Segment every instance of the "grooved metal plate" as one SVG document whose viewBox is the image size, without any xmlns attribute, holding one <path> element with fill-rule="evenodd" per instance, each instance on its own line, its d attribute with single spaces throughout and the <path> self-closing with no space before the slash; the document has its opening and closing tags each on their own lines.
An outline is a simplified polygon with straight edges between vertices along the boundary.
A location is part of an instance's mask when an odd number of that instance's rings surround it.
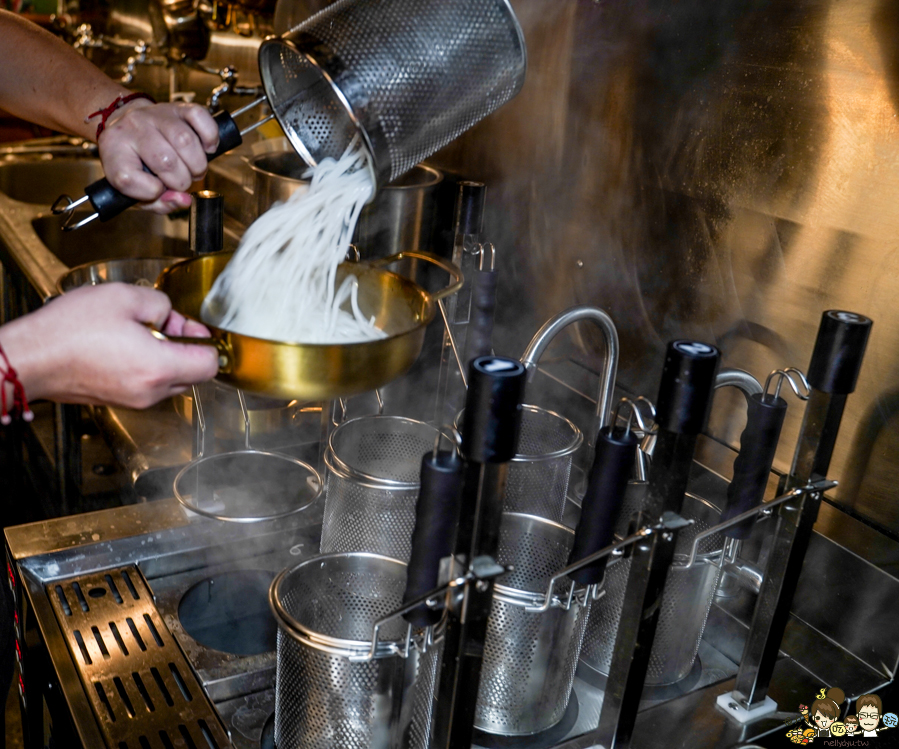
<svg viewBox="0 0 899 749">
<path fill-rule="evenodd" d="M 46 590 L 89 699 L 109 749 L 224 749 L 231 746 L 229 738 L 178 645 L 157 610 L 145 581 L 136 567 L 128 566 L 89 574 L 51 583 Z"/>
</svg>

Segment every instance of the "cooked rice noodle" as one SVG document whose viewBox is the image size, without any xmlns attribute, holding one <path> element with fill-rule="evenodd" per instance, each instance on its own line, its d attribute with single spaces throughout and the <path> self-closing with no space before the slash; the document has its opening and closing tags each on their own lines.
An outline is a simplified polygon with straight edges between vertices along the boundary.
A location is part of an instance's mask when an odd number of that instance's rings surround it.
<svg viewBox="0 0 899 749">
<path fill-rule="evenodd" d="M 218 277 L 203 304 L 200 316 L 204 321 L 229 331 L 270 340 L 301 343 L 346 343 L 367 341 L 387 337 L 360 311 L 358 300 L 358 279 L 348 274 L 338 288 L 336 280 L 337 267 L 344 260 L 361 211 L 373 192 L 368 153 L 354 142 L 339 160 L 324 159 L 314 168 L 308 192 L 297 191 L 285 202 L 276 204 L 258 218 L 246 231 L 234 256 Z"/>
</svg>

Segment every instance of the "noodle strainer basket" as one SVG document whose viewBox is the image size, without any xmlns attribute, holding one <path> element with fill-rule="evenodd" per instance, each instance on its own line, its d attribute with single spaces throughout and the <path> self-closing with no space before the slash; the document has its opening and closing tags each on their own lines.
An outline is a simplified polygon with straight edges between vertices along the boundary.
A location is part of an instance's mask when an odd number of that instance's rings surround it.
<svg viewBox="0 0 899 749">
<path fill-rule="evenodd" d="M 544 611 L 535 610 L 542 603 L 551 577 L 566 567 L 575 533 L 566 527 L 545 519 L 525 514 L 503 513 L 497 557 L 499 563 L 513 569 L 498 579 L 494 589 L 493 604 L 488 625 L 475 719 L 475 727 L 487 733 L 511 736 L 529 735 L 549 729 L 563 719 L 569 702 L 592 595 L 584 585 L 571 592 L 572 582 L 567 579 L 557 587 L 553 603 Z"/>
<path fill-rule="evenodd" d="M 537 406 L 524 404 L 521 410 L 521 426 L 515 455 L 510 462 L 503 497 L 503 511 L 529 514 L 560 522 L 564 513 L 568 491 L 573 456 L 583 443 L 583 433 L 573 422 L 556 412 Z M 456 420 L 456 428 L 460 430 L 465 413 L 460 413 Z"/>
<path fill-rule="evenodd" d="M 454 139 L 516 95 L 523 85 L 526 68 L 526 50 L 523 34 L 508 0 L 454 0 L 448 3 L 431 0 L 338 0 L 284 35 L 264 41 L 259 50 L 259 71 L 269 104 L 293 147 L 312 167 L 325 157 L 339 158 L 357 134 L 362 137 L 372 157 L 378 185 L 392 181 Z"/>
<path fill-rule="evenodd" d="M 320 550 L 322 554 L 341 552 L 365 552 L 382 554 L 404 561 L 409 560 L 419 488 L 422 455 L 432 449 L 440 433 L 436 428 L 423 422 L 403 417 L 372 415 L 353 419 L 342 424 L 332 432 L 325 458 L 327 470 L 326 494 Z"/>
<path fill-rule="evenodd" d="M 694 538 L 718 524 L 720 510 L 705 500 L 688 493 L 685 497 L 681 515 L 694 522 L 678 534 L 673 563 L 670 568 L 661 601 L 661 609 L 645 683 L 649 685 L 660 686 L 676 683 L 691 674 L 720 575 L 719 561 L 725 538 L 717 532 L 700 541 L 698 560 L 692 566 L 687 564 Z M 628 556 L 609 564 L 606 569 L 604 583 L 605 597 L 594 605 L 587 625 L 580 661 L 588 668 L 587 677 L 595 676 L 594 681 L 601 682 L 609 673 L 631 562 Z M 617 534 L 625 537 L 628 520 L 642 505 L 647 484 L 640 482 L 630 484 L 621 511 Z"/>
<path fill-rule="evenodd" d="M 279 749 L 427 749 L 434 701 L 433 697 L 441 648 L 431 628 L 413 634 L 404 620 L 390 616 L 400 608 L 406 581 L 406 565 L 394 559 L 372 554 L 337 554 L 314 557 L 284 571 L 273 581 L 269 595 L 270 605 L 278 623 L 275 708 L 275 743 Z"/>
</svg>

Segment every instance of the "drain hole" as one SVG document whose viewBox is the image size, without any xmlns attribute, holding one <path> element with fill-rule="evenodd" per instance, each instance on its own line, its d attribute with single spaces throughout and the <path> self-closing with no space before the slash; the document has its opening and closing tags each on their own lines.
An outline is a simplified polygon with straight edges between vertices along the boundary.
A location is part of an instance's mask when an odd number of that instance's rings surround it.
<svg viewBox="0 0 899 749">
<path fill-rule="evenodd" d="M 75 630 L 74 635 L 77 643 L 82 653 L 83 658 L 87 666 L 93 663 L 80 630 Z"/>
<path fill-rule="evenodd" d="M 72 611 L 65 596 L 63 589 L 61 585 L 56 585 L 55 588 L 56 593 L 61 606 L 66 616 L 72 616 Z"/>
<path fill-rule="evenodd" d="M 170 670 L 175 681 L 185 700 L 189 702 L 192 701 L 192 696 L 175 664 L 173 663 L 169 663 Z"/>
<path fill-rule="evenodd" d="M 224 573 L 206 579 L 189 589 L 179 603 L 178 616 L 184 631 L 200 644 L 219 651 L 242 656 L 262 654 L 276 650 L 277 623 L 269 608 L 268 593 L 274 574 L 264 570 L 245 570 Z"/>
<path fill-rule="evenodd" d="M 139 596 L 129 575 L 127 570 L 121 570 L 121 575 L 130 593 L 135 600 L 139 600 Z"/>
<path fill-rule="evenodd" d="M 189 732 L 185 725 L 179 725 L 179 731 L 184 739 L 189 749 L 198 749 Z"/>
<path fill-rule="evenodd" d="M 164 643 L 149 614 L 144 614 L 144 619 L 146 624 L 154 638 L 158 646 L 162 647 Z"/>
<path fill-rule="evenodd" d="M 107 591 L 103 588 L 95 587 L 97 588 L 92 588 L 88 591 L 88 595 L 92 598 L 96 599 L 105 596 Z"/>
<path fill-rule="evenodd" d="M 128 617 L 126 621 L 141 651 L 146 651 L 147 648 L 132 618 Z"/>
<path fill-rule="evenodd" d="M 141 736 L 139 740 L 142 749 L 152 749 L 151 745 L 149 741 L 145 736 Z"/>
<path fill-rule="evenodd" d="M 135 711 L 133 706 L 122 681 L 120 677 L 114 677 L 113 682 L 125 707 L 129 717 L 134 717 Z"/>
<path fill-rule="evenodd" d="M 97 626 L 92 626 L 91 629 L 99 648 L 104 658 L 109 660 L 110 656 L 104 640 Z"/>
<path fill-rule="evenodd" d="M 140 676 L 137 672 L 133 672 L 132 677 L 138 690 L 148 709 L 151 712 L 155 711 L 155 707 L 149 694 Z"/>
<path fill-rule="evenodd" d="M 215 740 L 205 720 L 200 719 L 198 722 L 199 727 L 210 748 L 211 749 L 219 749 L 219 746 Z"/>
<path fill-rule="evenodd" d="M 116 721 L 116 717 L 102 684 L 95 682 L 94 685 L 99 698 L 101 702 L 106 708 L 110 721 L 114 722 Z"/>
<path fill-rule="evenodd" d="M 156 667 L 151 667 L 151 673 L 166 703 L 169 707 L 173 706 L 174 702 L 163 680 L 161 675 Z"/>
<path fill-rule="evenodd" d="M 128 656 L 128 651 L 116 625 L 114 622 L 110 622 L 109 627 L 112 633 L 115 640 L 124 656 Z"/>
<path fill-rule="evenodd" d="M 160 730 L 159 733 L 160 738 L 162 741 L 165 749 L 175 749 L 174 745 L 168 735 L 164 730 Z"/>
<path fill-rule="evenodd" d="M 104 577 L 104 578 L 117 604 L 122 604 L 123 600 L 113 579 L 111 575 L 107 574 Z"/>
<path fill-rule="evenodd" d="M 73 582 L 72 586 L 83 612 L 88 612 L 90 610 L 84 595 L 78 582 Z"/>
</svg>

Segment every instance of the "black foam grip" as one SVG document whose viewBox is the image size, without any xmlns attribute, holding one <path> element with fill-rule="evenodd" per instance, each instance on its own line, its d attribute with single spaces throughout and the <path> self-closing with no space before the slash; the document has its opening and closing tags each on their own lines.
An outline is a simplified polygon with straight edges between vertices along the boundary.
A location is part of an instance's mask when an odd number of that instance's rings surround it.
<svg viewBox="0 0 899 749">
<path fill-rule="evenodd" d="M 481 356 L 489 356 L 492 352 L 492 342 L 496 301 L 497 271 L 477 271 L 473 274 L 472 283 L 471 312 L 466 348 L 465 362 Z"/>
<path fill-rule="evenodd" d="M 828 310 L 823 313 L 808 372 L 808 380 L 810 385 L 821 392 L 838 395 L 846 395 L 854 391 L 873 322 L 867 317 L 851 312 L 835 310 Z"/>
<path fill-rule="evenodd" d="M 114 188 L 104 177 L 85 188 L 85 193 L 101 221 L 108 221 L 140 201 L 125 195 Z M 207 154 L 207 162 L 240 145 L 242 141 L 242 136 L 235 122 L 228 112 L 217 112 L 213 117 L 217 124 L 219 131 L 219 144 L 217 150 L 211 154 Z M 143 170 L 153 174 L 145 165 Z"/>
<path fill-rule="evenodd" d="M 638 441 L 632 432 L 616 437 L 610 427 L 605 427 L 598 433 L 595 457 L 586 492 L 582 501 L 581 512 L 568 562 L 572 564 L 598 551 L 612 542 L 616 524 L 628 482 L 631 477 Z M 570 574 L 571 578 L 578 584 L 598 584 L 603 578 L 608 558 L 604 558 Z"/>
<path fill-rule="evenodd" d="M 518 360 L 503 357 L 483 356 L 472 360 L 469 365 L 468 386 L 464 418 L 462 426 L 462 451 L 467 459 L 479 463 L 498 463 L 509 462 L 516 452 L 521 420 L 521 407 L 526 381 L 526 369 Z"/>
<path fill-rule="evenodd" d="M 471 181 L 461 181 L 457 209 L 459 223 L 458 230 L 460 234 L 480 234 L 482 228 L 486 189 L 484 183 Z"/>
<path fill-rule="evenodd" d="M 699 341 L 677 340 L 668 344 L 656 406 L 657 414 L 656 420 L 660 429 L 676 434 L 697 436 L 705 426 L 709 411 L 714 384 L 720 359 L 720 353 L 716 347 Z"/>
<path fill-rule="evenodd" d="M 431 451 L 422 457 L 420 491 L 416 506 L 416 518 L 412 538 L 412 548 L 407 570 L 407 581 L 403 599 L 404 604 L 425 594 L 437 586 L 440 560 L 451 554 L 454 535 L 458 520 L 463 470 L 463 463 L 452 452 L 442 451 L 435 456 Z M 404 619 L 417 626 L 426 626 L 436 623 L 442 614 L 422 604 L 404 615 Z"/>
<path fill-rule="evenodd" d="M 740 451 L 733 465 L 733 478 L 728 487 L 726 505 L 719 521 L 724 522 L 761 504 L 769 477 L 788 404 L 782 398 L 755 394 L 748 399 L 747 423 L 740 439 Z M 742 539 L 748 536 L 754 524 L 753 518 L 723 531 L 724 535 L 736 539 Z"/>
</svg>

